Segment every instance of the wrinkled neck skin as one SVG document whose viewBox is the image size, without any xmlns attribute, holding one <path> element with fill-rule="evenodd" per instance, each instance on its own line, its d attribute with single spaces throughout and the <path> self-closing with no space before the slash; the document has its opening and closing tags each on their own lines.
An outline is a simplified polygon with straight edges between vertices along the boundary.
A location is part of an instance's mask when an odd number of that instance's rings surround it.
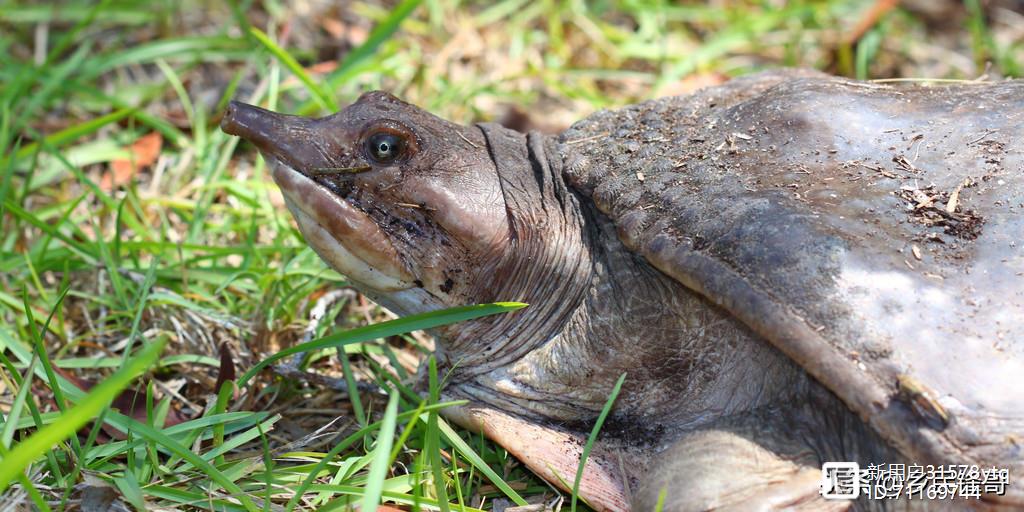
<svg viewBox="0 0 1024 512">
<path fill-rule="evenodd" d="M 538 134 L 526 136 L 498 127 L 483 125 L 500 176 L 511 225 L 512 250 L 497 258 L 489 272 L 494 280 L 480 280 L 478 296 L 493 300 L 517 300 L 532 304 L 520 312 L 452 327 L 439 333 L 441 362 L 452 370 L 446 394 L 453 398 L 466 398 L 526 417 L 559 422 L 585 422 L 598 416 L 621 373 L 628 374 L 613 415 L 626 428 L 642 424 L 646 430 L 701 424 L 726 414 L 773 402 L 805 389 L 803 375 L 793 364 L 734 320 L 624 248 L 610 222 L 562 181 L 562 155 L 572 150 Z M 507 151 L 518 146 L 527 151 Z"/>
<path fill-rule="evenodd" d="M 527 303 L 529 307 L 514 313 L 493 316 L 440 329 L 438 355 L 442 367 L 450 369 L 449 382 L 461 383 L 512 363 L 547 343 L 572 317 L 583 298 L 589 276 L 589 253 L 582 238 L 582 221 L 576 201 L 560 178 L 560 167 L 552 167 L 548 156 L 555 147 L 553 140 L 538 134 L 524 135 L 493 124 L 480 124 L 501 185 L 508 224 L 508 241 L 502 248 L 481 261 L 478 268 L 466 269 L 475 276 L 469 295 L 474 302 L 515 301 Z"/>
</svg>

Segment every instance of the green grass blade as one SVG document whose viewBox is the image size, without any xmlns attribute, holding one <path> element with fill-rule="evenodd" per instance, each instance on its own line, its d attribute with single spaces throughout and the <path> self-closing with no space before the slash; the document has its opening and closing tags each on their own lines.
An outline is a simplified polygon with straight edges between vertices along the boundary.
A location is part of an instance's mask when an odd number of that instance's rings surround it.
<svg viewBox="0 0 1024 512">
<path fill-rule="evenodd" d="M 241 506 L 223 499 L 213 498 L 201 492 L 193 492 L 169 486 L 157 485 L 149 485 L 144 490 L 151 496 L 160 499 L 169 501 L 175 504 L 170 510 L 211 510 L 219 512 L 238 512 L 247 510 Z"/>
<path fill-rule="evenodd" d="M 427 405 L 427 401 L 421 401 L 416 410 L 413 411 L 410 421 L 406 425 L 394 446 L 390 455 L 390 460 L 394 461 L 397 457 L 413 431 L 413 426 L 418 420 L 419 415 L 423 413 Z"/>
<path fill-rule="evenodd" d="M 155 362 L 165 345 L 165 341 L 161 340 L 146 347 L 135 357 L 129 360 L 122 369 L 118 370 L 100 383 L 77 404 L 61 416 L 61 420 L 46 426 L 13 448 L 0 465 L 0 492 L 6 489 L 8 485 L 34 461 L 64 439 L 75 434 L 77 430 L 86 424 L 111 402 L 115 396 L 128 386 L 135 377 L 147 369 Z"/>
<path fill-rule="evenodd" d="M 355 376 L 352 370 L 347 354 L 343 351 L 339 351 L 338 357 L 342 365 L 342 369 L 350 402 L 352 406 L 354 415 L 360 425 L 366 425 L 367 420 L 358 388 L 356 384 Z"/>
<path fill-rule="evenodd" d="M 667 494 L 667 487 L 663 487 L 659 492 L 657 501 L 653 512 L 663 512 L 664 504 Z"/>
<path fill-rule="evenodd" d="M 418 330 L 424 330 L 490 315 L 514 311 L 527 306 L 526 304 L 514 302 L 501 302 L 497 303 L 466 306 L 412 315 L 397 319 L 366 326 L 327 336 L 310 342 L 297 345 L 281 351 L 255 365 L 238 380 L 239 387 L 243 387 L 261 370 L 281 359 L 294 354 L 354 343 L 363 342 Z"/>
<path fill-rule="evenodd" d="M 27 406 L 31 417 L 18 421 L 14 428 L 18 429 L 33 426 L 38 430 L 44 426 L 44 415 L 40 413 L 34 401 L 30 399 L 17 399 L 10 407 L 11 411 L 4 426 L 5 430 L 15 421 L 14 416 L 18 416 L 13 412 L 16 407 Z M 9 387 L 18 386 L 19 390 L 24 387 L 31 391 L 31 378 L 35 370 L 38 357 L 34 353 L 31 357 L 31 363 L 26 366 L 27 370 L 24 378 L 20 377 L 12 362 L 4 354 L 4 350 L 0 348 L 0 362 L 8 371 L 9 380 L 5 378 L 5 384 Z M 47 460 L 50 470 L 58 483 L 64 483 L 64 477 L 54 451 L 47 451 Z M 13 436 L 9 438 L 5 437 L 4 443 L 0 444 L 0 458 L 7 455 Z M 35 491 L 34 487 L 26 476 L 22 473 L 19 479 L 30 493 Z M 53 413 L 54 417 L 60 414 Z M 0 334 L 5 334 L 1 329 Z"/>
<path fill-rule="evenodd" d="M 376 510 L 380 503 L 381 495 L 386 477 L 390 467 L 390 455 L 394 439 L 399 394 L 392 389 L 378 435 L 376 445 L 372 454 L 372 460 L 367 480 L 366 490 L 363 497 L 361 510 L 367 511 Z"/>
<path fill-rule="evenodd" d="M 107 56 L 99 58 L 90 69 L 90 78 L 120 67 L 150 63 L 160 59 L 170 60 L 188 57 L 192 59 L 203 57 L 221 60 L 232 58 L 242 59 L 250 57 L 246 40 L 221 36 L 189 36 L 185 37 L 163 39 L 110 52 Z"/>
<path fill-rule="evenodd" d="M 222 384 L 218 394 L 216 402 L 212 412 L 214 414 L 221 414 L 226 412 L 228 400 L 232 398 L 234 390 L 234 381 L 227 381 Z M 224 423 L 218 423 L 213 426 L 213 445 L 219 447 L 224 445 L 225 435 Z M 219 455 L 214 462 L 218 465 L 223 465 L 225 461 L 223 455 Z"/>
<path fill-rule="evenodd" d="M 42 335 L 36 327 L 28 297 L 27 289 L 23 289 L 23 301 L 27 318 L 27 326 L 35 351 L 35 356 L 38 357 L 54 397 L 55 404 L 62 413 L 67 413 L 67 403 L 64 395 L 61 391 L 57 376 L 45 347 Z M 48 328 L 55 313 L 60 307 L 69 290 L 65 288 L 60 294 L 43 325 L 44 330 Z M 79 454 L 83 451 L 76 435 L 71 437 L 75 454 Z M 25 380 L 31 383 L 31 378 Z"/>
<path fill-rule="evenodd" d="M 48 146 L 56 149 L 64 144 L 77 139 L 83 136 L 91 134 L 110 124 L 115 123 L 133 114 L 138 109 L 132 108 L 123 108 L 113 112 L 67 128 L 44 137 L 42 146 Z M 34 142 L 21 147 L 15 154 L 15 159 L 20 160 L 39 150 L 41 143 Z"/>
<path fill-rule="evenodd" d="M 16 395 L 7 412 L 2 431 L 0 431 L 0 446 L 7 448 L 11 446 L 14 435 L 21 419 L 21 413 L 28 399 L 28 393 L 31 388 L 32 374 L 35 370 L 35 367 L 38 357 L 34 357 L 32 363 L 28 368 Z"/>
<path fill-rule="evenodd" d="M 134 475 L 131 471 L 126 471 L 123 477 L 114 478 L 114 483 L 125 500 L 133 506 L 138 511 L 146 510 L 144 495 Z"/>
<path fill-rule="evenodd" d="M 205 126 L 197 122 L 197 111 L 177 72 L 163 59 L 157 59 L 155 63 L 169 83 L 176 94 L 192 129 L 195 141 L 195 145 L 202 149 L 205 145 Z"/>
<path fill-rule="evenodd" d="M 882 41 L 882 37 L 878 29 L 869 31 L 861 40 L 856 47 L 855 75 L 857 79 L 864 80 L 870 78 L 870 65 L 877 55 Z"/>
<path fill-rule="evenodd" d="M 16 158 L 9 156 L 5 158 L 0 158 L 0 227 L 2 227 L 5 219 L 5 205 L 15 171 L 15 164 Z M 5 105 L 0 105 L 0 155 L 7 155 L 8 140 L 10 128 L 10 109 Z M 12 153 L 19 151 L 20 140 Z"/>
<path fill-rule="evenodd" d="M 249 27 L 250 34 L 256 38 L 272 55 L 303 83 L 316 99 L 321 103 L 322 107 L 332 112 L 339 110 L 338 105 L 330 93 L 325 91 L 314 81 L 300 64 L 284 49 L 271 40 L 267 34 L 255 27 Z"/>
<path fill-rule="evenodd" d="M 34 317 L 28 297 L 27 290 L 23 290 L 23 302 L 27 319 L 27 327 L 37 355 L 47 376 L 47 381 L 50 385 L 58 409 L 64 412 L 67 406 L 66 400 L 59 387 L 54 367 L 46 351 L 43 339 L 43 334 L 36 329 Z M 69 290 L 65 288 L 60 294 L 43 325 L 44 332 L 48 328 L 55 313 L 61 306 Z"/>
<path fill-rule="evenodd" d="M 436 496 L 443 512 L 449 512 L 449 498 L 447 494 L 440 453 L 441 449 L 440 440 L 439 418 L 437 412 L 433 412 L 428 415 L 426 429 L 424 447 L 433 478 Z M 441 384 L 438 378 L 438 370 L 435 356 L 428 359 L 428 381 L 430 402 L 435 403 L 439 402 Z"/>
<path fill-rule="evenodd" d="M 626 373 L 623 373 L 618 379 L 595 424 L 589 436 L 580 459 L 578 468 L 573 485 L 570 511 L 575 512 L 577 503 L 579 487 L 583 474 L 586 461 L 600 430 L 609 414 L 626 378 Z"/>
<path fill-rule="evenodd" d="M 149 301 L 149 297 L 156 280 L 155 273 L 159 263 L 159 257 L 154 257 L 148 270 L 143 283 L 137 292 L 138 294 L 134 306 L 135 310 L 128 341 L 124 351 L 125 358 L 127 358 L 129 353 L 140 333 L 140 326 L 143 314 Z"/>
<path fill-rule="evenodd" d="M 420 4 L 422 0 L 404 0 L 392 9 L 390 15 L 384 20 L 374 27 L 367 39 L 364 43 L 347 54 L 343 61 L 327 80 L 334 86 L 339 77 L 344 76 L 347 71 L 364 59 L 372 55 L 382 43 L 388 39 L 396 32 L 400 25 Z"/>
<path fill-rule="evenodd" d="M 325 80 L 327 84 L 327 89 L 333 91 L 349 78 L 349 74 L 365 59 L 373 55 L 381 44 L 388 40 L 398 29 L 403 21 L 420 5 L 421 0 L 404 0 L 393 8 L 390 15 L 375 26 L 363 44 L 349 52 L 335 70 L 330 73 Z M 299 114 L 308 115 L 314 111 L 314 104 L 308 103 L 298 109 Z"/>
<path fill-rule="evenodd" d="M 105 207 L 112 211 L 116 211 L 118 207 L 118 203 L 108 194 L 101 189 L 97 184 L 86 175 L 84 171 L 77 166 L 73 164 L 61 153 L 46 144 L 45 139 L 42 143 L 42 149 L 47 152 L 51 153 L 54 158 L 64 167 L 75 176 L 76 179 L 94 193 L 97 199 L 102 202 Z M 138 233 L 147 233 L 146 226 L 138 219 L 131 215 L 126 215 L 124 218 L 125 222 L 130 228 Z"/>
<path fill-rule="evenodd" d="M 29 495 L 30 498 L 40 512 L 49 512 L 51 509 L 33 482 L 29 479 L 27 475 L 23 473 L 18 473 L 18 481 L 23 487 Z M 7 456 L 9 452 L 6 447 L 0 445 L 0 459 Z"/>
<path fill-rule="evenodd" d="M 140 422 L 117 413 L 111 413 L 111 416 L 117 417 L 128 425 L 133 434 L 155 443 L 186 460 L 238 499 L 248 512 L 254 512 L 259 510 L 245 492 L 222 472 L 201 457 L 159 430 Z"/>
<path fill-rule="evenodd" d="M 381 427 L 382 422 L 375 422 L 364 427 L 350 435 L 333 447 L 321 459 L 309 472 L 305 480 L 294 490 L 294 494 L 285 507 L 286 511 L 290 512 L 295 509 L 305 492 L 315 487 L 314 483 L 317 477 L 338 454 L 371 432 Z M 417 418 L 425 414 L 448 407 L 452 407 L 464 405 L 469 402 L 463 400 L 458 401 L 446 402 L 436 404 L 431 404 L 415 411 L 406 411 L 397 416 L 396 421 L 404 421 Z"/>
<path fill-rule="evenodd" d="M 201 455 L 204 460 L 210 461 L 217 467 L 225 466 L 224 463 L 216 462 L 217 458 L 224 459 L 223 455 L 255 439 L 259 438 L 261 430 L 266 431 L 270 430 L 281 419 L 281 415 L 273 415 L 245 431 L 234 434 L 222 444 L 218 445 L 214 442 L 213 449 Z M 191 464 L 186 461 L 174 469 L 177 472 L 183 472 L 191 469 Z M 237 466 L 246 471 L 255 467 L 255 465 L 250 464 Z M 232 466 L 232 462 L 228 461 L 226 466 Z"/>
<path fill-rule="evenodd" d="M 13 88 L 2 91 L 10 95 L 2 98 L 19 106 L 20 110 L 14 124 L 14 132 L 19 132 L 35 117 L 36 111 L 42 107 L 65 86 L 69 79 L 87 59 L 92 47 L 92 43 L 87 41 L 80 45 L 72 55 L 59 64 L 46 68 L 50 75 L 39 83 L 40 87 L 26 98 L 18 98 L 19 86 L 35 81 L 43 67 L 32 67 L 24 80 L 19 77 L 19 81 Z"/>
<path fill-rule="evenodd" d="M 414 506 L 413 510 L 439 510 L 437 503 L 432 499 L 424 497 L 415 497 L 402 493 L 388 491 L 384 491 L 381 495 L 396 503 Z M 348 485 L 340 485 L 318 484 L 311 487 L 311 491 L 326 492 L 330 492 L 340 494 L 358 496 L 363 494 L 363 488 Z M 329 504 L 318 509 L 324 512 L 340 509 L 343 510 L 352 510 L 351 504 L 343 500 L 340 504 Z M 454 509 L 458 512 L 484 512 L 483 510 L 469 507 L 460 507 Z"/>
<path fill-rule="evenodd" d="M 519 506 L 525 506 L 529 504 L 483 460 L 455 431 L 450 425 L 442 419 L 438 417 L 438 427 L 440 431 L 451 445 L 510 499 Z M 424 415 L 420 417 L 424 421 L 428 421 L 429 418 Z"/>
<path fill-rule="evenodd" d="M 93 248 L 83 244 L 62 233 L 55 227 L 46 222 L 39 219 L 29 211 L 23 209 L 18 205 L 7 199 L 4 205 L 7 212 L 16 217 L 27 222 L 49 236 L 57 239 L 66 244 L 69 249 L 76 253 L 88 264 L 94 264 L 98 262 L 98 256 L 94 254 Z"/>
</svg>

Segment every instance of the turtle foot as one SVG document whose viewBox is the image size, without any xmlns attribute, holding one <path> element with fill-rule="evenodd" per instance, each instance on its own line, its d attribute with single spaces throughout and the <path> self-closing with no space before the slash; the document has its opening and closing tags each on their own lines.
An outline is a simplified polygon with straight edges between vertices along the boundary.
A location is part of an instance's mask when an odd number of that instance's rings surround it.
<svg viewBox="0 0 1024 512">
<path fill-rule="evenodd" d="M 809 510 L 818 511 L 849 510 L 852 501 L 825 501 L 820 494 L 821 470 L 816 455 L 805 446 L 777 437 L 749 436 L 737 431 L 709 429 L 690 433 L 662 453 L 636 494 L 633 510 L 642 511 L 659 510 L 676 512 L 714 510 Z"/>
</svg>

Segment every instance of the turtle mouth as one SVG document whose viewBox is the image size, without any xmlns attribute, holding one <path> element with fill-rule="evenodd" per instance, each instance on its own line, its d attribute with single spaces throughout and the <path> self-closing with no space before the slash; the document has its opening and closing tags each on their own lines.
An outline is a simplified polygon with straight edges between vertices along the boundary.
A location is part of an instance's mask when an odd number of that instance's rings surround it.
<svg viewBox="0 0 1024 512">
<path fill-rule="evenodd" d="M 379 292 L 395 292 L 415 287 L 415 278 L 405 265 L 388 237 L 369 216 L 323 185 L 273 156 L 265 155 L 270 163 L 273 179 L 282 192 L 287 206 L 296 221 L 300 231 L 319 256 L 337 270 L 358 284 Z"/>
</svg>

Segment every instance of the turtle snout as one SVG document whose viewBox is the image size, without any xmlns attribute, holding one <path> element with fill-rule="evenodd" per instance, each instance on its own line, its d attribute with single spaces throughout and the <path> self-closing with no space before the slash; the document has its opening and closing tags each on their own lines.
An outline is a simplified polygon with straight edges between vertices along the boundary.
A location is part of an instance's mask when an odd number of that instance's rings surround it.
<svg viewBox="0 0 1024 512">
<path fill-rule="evenodd" d="M 303 172 L 314 169 L 337 167 L 336 162 L 330 161 L 329 155 L 342 153 L 333 141 L 324 137 L 325 131 L 317 119 L 300 116 L 281 114 L 252 105 L 232 100 L 227 107 L 220 124 L 222 131 L 230 135 L 239 136 L 256 146 L 265 156 L 273 158 Z"/>
<path fill-rule="evenodd" d="M 228 105 L 220 124 L 221 130 L 228 134 L 238 136 L 251 142 L 261 149 L 268 150 L 275 139 L 275 135 L 279 135 L 283 124 L 280 114 L 251 105 L 232 100 Z"/>
</svg>

